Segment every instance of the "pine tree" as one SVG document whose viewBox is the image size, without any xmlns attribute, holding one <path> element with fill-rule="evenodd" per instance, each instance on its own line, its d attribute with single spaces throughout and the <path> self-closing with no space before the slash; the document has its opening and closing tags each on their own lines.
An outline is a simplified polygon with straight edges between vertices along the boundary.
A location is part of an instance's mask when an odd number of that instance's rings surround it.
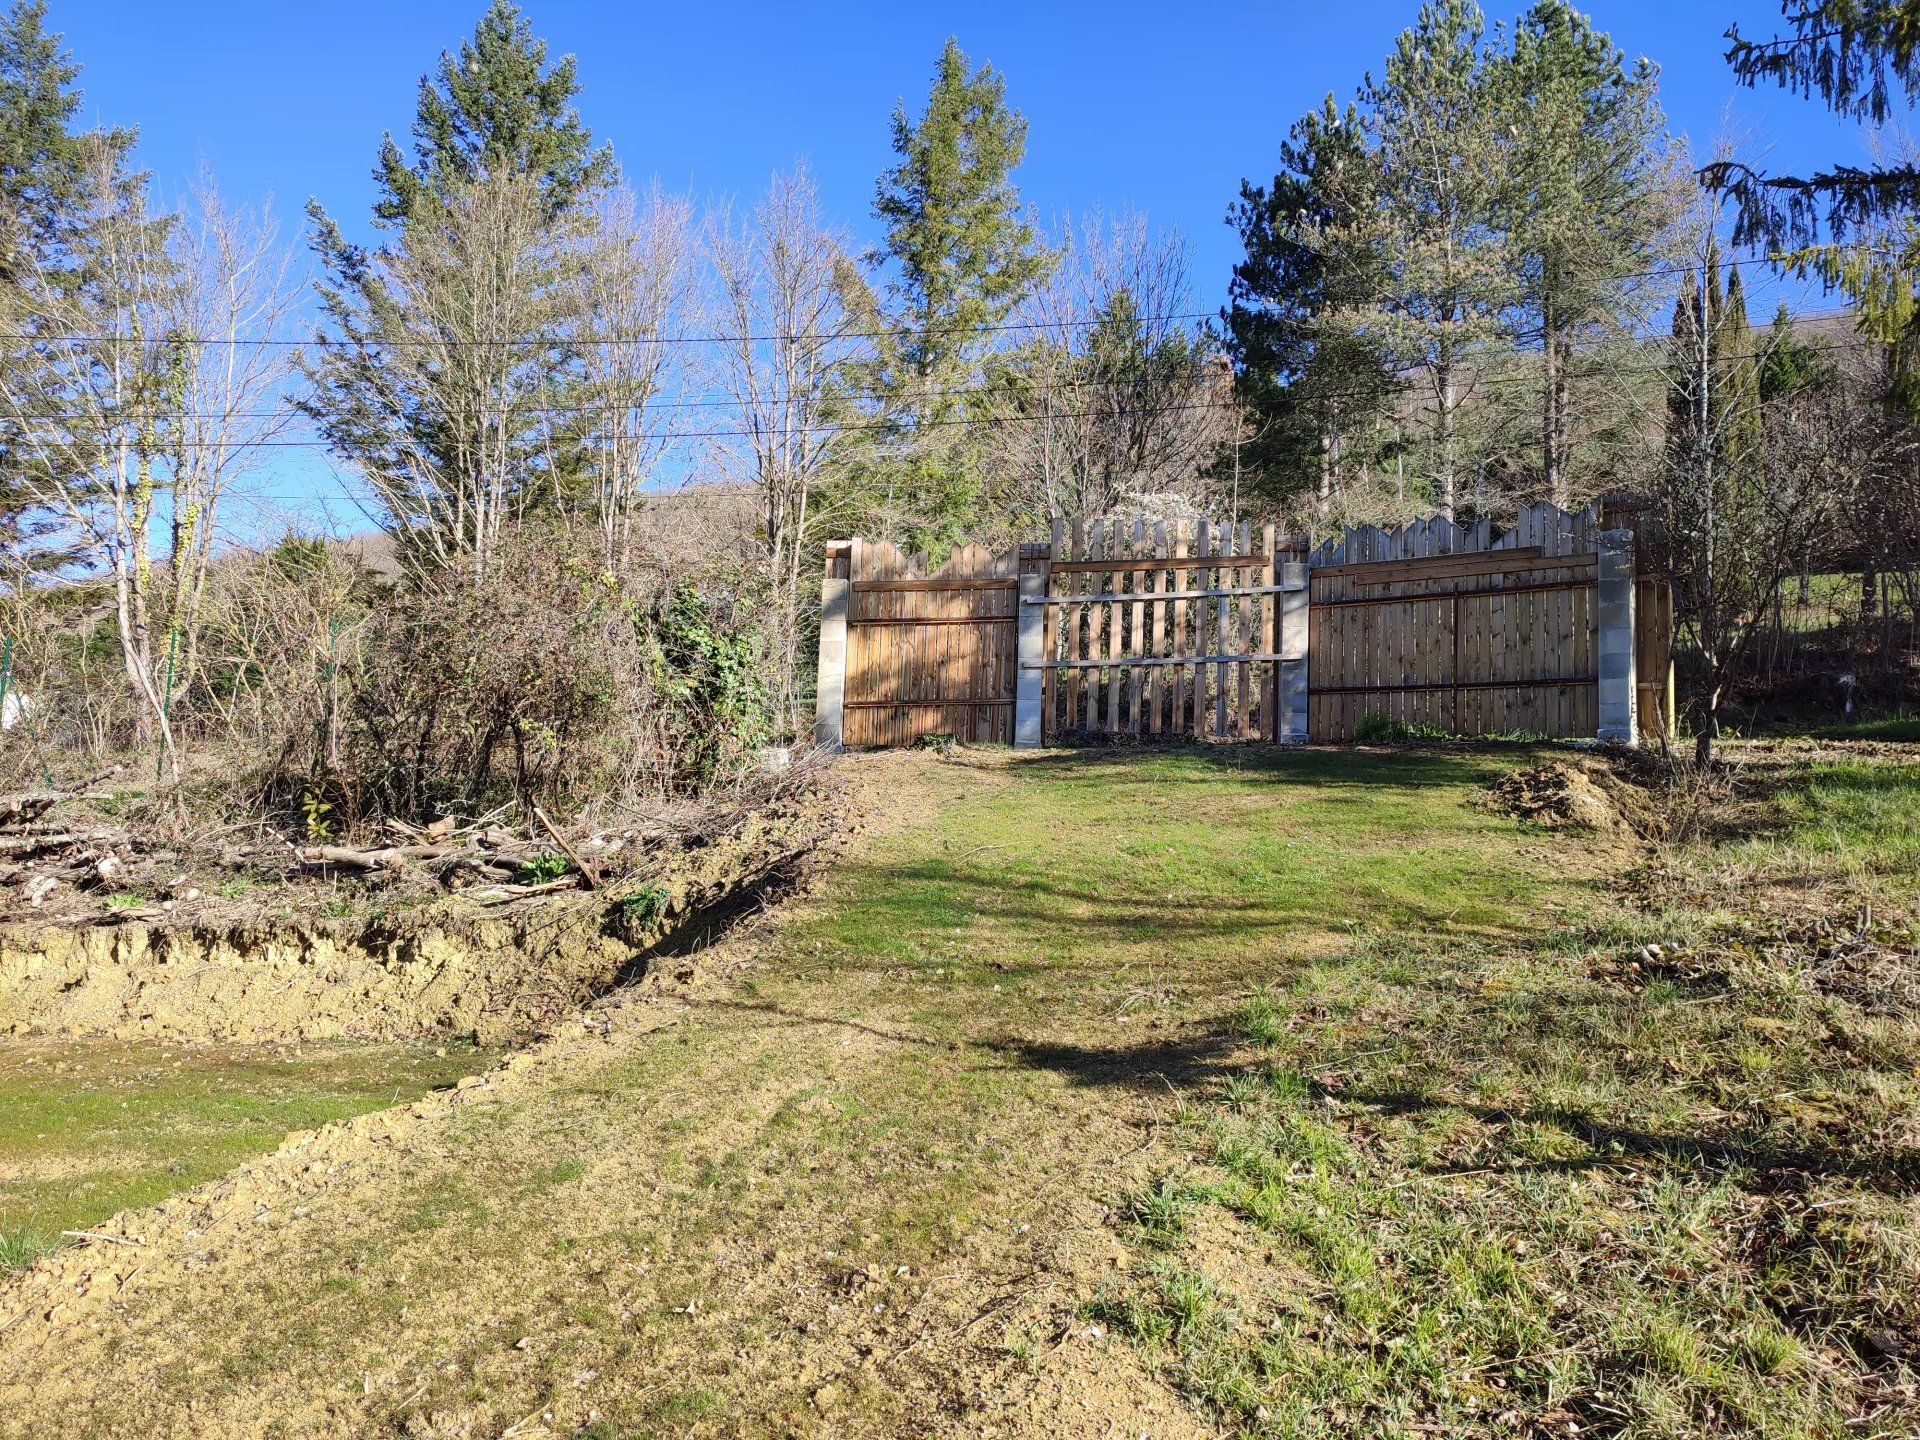
<svg viewBox="0 0 1920 1440">
<path fill-rule="evenodd" d="M 132 277 L 111 255 L 156 256 L 161 230 L 128 235 L 114 227 L 145 188 L 146 177 L 129 169 L 135 135 L 125 128 L 75 129 L 83 96 L 75 87 L 81 70 L 46 24 L 45 0 L 15 0 L 0 21 L 0 328 L 13 335 L 39 336 L 54 328 L 73 328 L 68 310 L 81 303 L 111 311 L 132 290 L 141 290 L 158 277 Z M 0 422 L 0 554 L 9 570 L 47 570 L 70 563 L 79 553 L 71 535 L 65 544 L 54 539 L 60 526 L 41 500 L 60 486 L 83 486 L 86 476 L 71 465 L 63 475 L 45 451 L 24 447 L 18 422 Z M 33 342 L 8 341 L 0 354 L 17 390 L 38 394 L 64 410 L 63 394 L 90 384 L 89 366 L 49 367 Z"/>
<path fill-rule="evenodd" d="M 1004 78 L 988 64 L 974 70 L 952 37 L 943 48 L 925 111 L 916 121 L 899 105 L 892 118 L 892 146 L 899 162 L 883 174 L 876 191 L 875 216 L 885 223 L 885 255 L 896 271 L 889 289 L 893 316 L 902 333 L 896 356 L 898 400 L 919 423 L 942 420 L 959 407 L 957 397 L 935 393 L 966 377 L 990 340 L 985 328 L 1001 324 L 1045 274 L 1052 259 L 1020 211 L 1019 194 L 1010 177 L 1025 155 L 1026 120 L 1006 103 Z"/>
<path fill-rule="evenodd" d="M 80 68 L 61 47 L 60 37 L 47 31 L 45 0 L 17 0 L 0 20 L 0 283 L 19 283 L 23 267 L 58 268 L 71 251 L 84 202 L 88 140 L 72 127 L 83 97 L 75 87 Z M 91 141 L 124 152 L 131 147 L 132 134 L 119 131 L 96 132 Z"/>
<path fill-rule="evenodd" d="M 1484 46 L 1484 16 L 1474 0 L 1428 0 L 1389 56 L 1382 77 L 1363 86 L 1359 100 L 1375 143 L 1379 198 L 1355 238 L 1372 244 L 1379 253 L 1382 281 L 1375 302 L 1355 312 L 1356 334 L 1379 336 L 1396 367 L 1422 375 L 1430 398 L 1426 463 L 1435 509 L 1452 518 L 1466 462 L 1460 424 L 1474 357 L 1502 332 L 1502 316 L 1512 302 L 1515 268 L 1506 233 L 1499 224 L 1509 140 L 1501 123 L 1497 81 Z"/>
<path fill-rule="evenodd" d="M 413 215 L 425 193 L 445 198 L 453 186 L 503 174 L 535 176 L 549 220 L 614 178 L 614 160 L 609 146 L 595 147 L 572 102 L 579 91 L 575 58 L 567 55 L 549 64 L 547 47 L 511 0 L 494 0 L 472 37 L 455 53 L 443 53 L 434 76 L 422 76 L 413 127 L 414 159 L 410 165 L 391 133 L 384 138 L 375 177 L 381 191 L 373 210 L 377 221 L 393 227 Z"/>
<path fill-rule="evenodd" d="M 1575 501 L 1573 395 L 1579 354 L 1641 332 L 1649 271 L 1657 269 L 1680 206 L 1679 171 L 1658 101 L 1656 69 L 1643 59 L 1628 67 L 1622 51 L 1565 0 L 1540 0 L 1519 21 L 1498 70 L 1512 148 L 1502 223 L 1512 234 L 1512 260 L 1521 279 L 1514 338 L 1541 354 L 1540 479 L 1545 493 L 1563 507 Z"/>
<path fill-rule="evenodd" d="M 1235 265 L 1224 319 L 1226 351 L 1234 364 L 1236 393 L 1249 412 L 1254 434 L 1243 455 L 1264 488 L 1280 498 L 1306 491 L 1325 503 L 1338 485 L 1346 439 L 1375 420 L 1399 387 L 1380 341 L 1340 324 L 1339 312 L 1374 303 L 1381 280 L 1377 246 L 1346 242 L 1374 202 L 1374 176 L 1358 110 L 1350 105 L 1343 114 L 1330 94 L 1321 108 L 1300 118 L 1281 147 L 1279 171 L 1267 187 L 1245 182 L 1228 219 L 1240 234 L 1246 257 Z"/>
</svg>

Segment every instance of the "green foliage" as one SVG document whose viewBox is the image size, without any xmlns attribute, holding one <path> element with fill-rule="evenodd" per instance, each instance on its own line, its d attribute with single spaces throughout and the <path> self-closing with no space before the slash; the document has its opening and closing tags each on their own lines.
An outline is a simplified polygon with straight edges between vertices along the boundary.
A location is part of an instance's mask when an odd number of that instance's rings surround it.
<svg viewBox="0 0 1920 1440">
<path fill-rule="evenodd" d="M 1355 723 L 1354 742 L 1360 744 L 1391 744 L 1419 740 L 1442 740 L 1451 738 L 1451 733 L 1443 727 L 1424 722 L 1412 723 L 1377 712 L 1368 712 Z"/>
<path fill-rule="evenodd" d="M 1365 242 L 1349 243 L 1378 183 L 1356 106 L 1341 111 L 1330 94 L 1321 107 L 1298 120 L 1281 146 L 1279 171 L 1268 187 L 1242 181 L 1239 200 L 1229 213 L 1246 253 L 1234 267 L 1225 319 L 1227 351 L 1234 364 L 1237 394 L 1260 422 L 1242 457 L 1276 498 L 1328 492 L 1338 460 L 1337 437 L 1365 429 L 1378 417 L 1399 386 L 1379 339 L 1326 323 L 1332 313 L 1367 302 L 1380 282 L 1376 250 Z"/>
<path fill-rule="evenodd" d="M 298 402 L 336 453 L 371 474 L 389 511 L 384 520 L 403 548 L 420 548 L 436 559 L 480 547 L 492 537 L 475 532 L 473 490 L 496 484 L 508 494 L 494 499 L 521 514 L 546 510 L 576 482 L 578 426 L 558 422 L 583 389 L 580 357 L 565 344 L 570 268 L 559 252 L 585 225 L 585 207 L 615 176 L 611 150 L 595 148 L 572 103 L 579 87 L 572 56 L 549 62 L 546 47 L 510 0 L 494 0 L 472 38 L 420 83 L 411 164 L 390 135 L 381 147 L 372 224 L 390 238 L 376 251 L 354 244 L 315 200 L 307 210 L 323 277 L 315 284 L 325 325 L 337 342 L 303 363 L 311 388 Z M 484 359 L 482 366 L 416 365 L 417 347 L 446 341 Z M 481 455 L 509 458 L 498 474 L 478 477 Z M 514 334 L 500 333 L 505 314 L 513 315 Z M 434 484 L 419 484 L 423 456 Z"/>
<path fill-rule="evenodd" d="M 543 852 L 521 865 L 518 879 L 524 883 L 545 883 L 558 879 L 567 873 L 570 863 L 565 856 L 556 852 Z"/>
<path fill-rule="evenodd" d="M 680 754 L 681 782 L 694 784 L 713 778 L 728 759 L 766 742 L 768 719 L 759 637 L 692 585 L 673 585 L 650 617 L 657 687 L 690 742 Z"/>
<path fill-rule="evenodd" d="M 42 1231 L 29 1227 L 0 1230 L 0 1274 L 29 1268 L 40 1258 L 57 1248 L 57 1240 Z"/>
<path fill-rule="evenodd" d="M 1491 509 L 1545 494 L 1565 503 L 1617 478 L 1617 438 L 1644 428 L 1636 395 L 1585 372 L 1583 354 L 1637 331 L 1646 272 L 1663 252 L 1681 195 L 1649 64 L 1634 64 L 1564 0 L 1540 0 L 1512 28 L 1489 31 L 1474 0 L 1430 0 L 1344 111 L 1332 96 L 1294 125 L 1270 187 L 1245 183 L 1231 217 L 1245 245 L 1225 316 L 1239 393 L 1264 423 L 1248 451 L 1268 492 L 1378 519 L 1386 498 L 1365 493 L 1374 469 L 1394 470 L 1394 504 Z M 1498 370 L 1496 390 L 1477 384 Z"/>
<path fill-rule="evenodd" d="M 885 248 L 898 273 L 890 288 L 899 321 L 911 330 L 899 343 L 896 399 L 924 423 L 951 414 L 958 401 L 930 393 L 950 383 L 989 342 L 977 330 L 1000 322 L 1044 274 L 1051 260 L 1022 214 L 1011 174 L 1025 154 L 1026 121 L 1006 104 L 1004 78 L 988 64 L 973 71 L 954 38 L 943 47 L 925 111 L 916 121 L 900 106 L 892 118 L 892 145 L 899 162 L 880 178 L 874 212 L 885 227 Z"/>
<path fill-rule="evenodd" d="M 874 210 L 886 233 L 881 258 L 891 266 L 886 321 L 893 331 L 872 363 L 871 378 L 896 429 L 855 468 L 844 491 L 858 507 L 879 512 L 889 498 L 900 513 L 880 515 L 874 528 L 898 536 L 916 548 L 943 549 L 971 530 L 987 491 L 979 447 L 964 424 L 982 356 L 994 341 L 988 330 L 1005 319 L 1054 263 L 1023 215 L 1012 175 L 1025 154 L 1026 119 L 1006 103 L 1004 78 L 989 65 L 974 69 L 951 38 L 942 50 L 925 110 L 915 119 L 901 105 L 891 119 L 892 147 L 898 161 L 877 182 Z"/>
<path fill-rule="evenodd" d="M 670 897 L 666 889 L 658 885 L 648 885 L 620 898 L 616 907 L 621 920 L 630 926 L 643 926 L 651 924 L 665 913 Z"/>
<path fill-rule="evenodd" d="M 455 53 L 442 53 L 435 76 L 421 78 L 413 127 L 414 155 L 411 165 L 390 136 L 383 144 L 376 173 L 382 190 L 373 210 L 377 221 L 392 227 L 412 218 L 426 196 L 444 201 L 456 187 L 490 175 L 517 174 L 536 178 L 549 220 L 613 178 L 614 162 L 610 146 L 595 147 L 572 102 L 579 91 L 575 58 L 567 55 L 549 65 L 547 47 L 512 0 L 493 0 L 474 33 Z"/>
</svg>

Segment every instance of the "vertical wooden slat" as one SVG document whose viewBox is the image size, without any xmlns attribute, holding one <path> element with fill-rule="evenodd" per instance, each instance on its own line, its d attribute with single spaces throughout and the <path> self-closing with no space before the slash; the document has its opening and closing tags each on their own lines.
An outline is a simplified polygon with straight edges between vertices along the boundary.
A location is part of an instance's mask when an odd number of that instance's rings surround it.
<svg viewBox="0 0 1920 1440">
<path fill-rule="evenodd" d="M 1127 667 L 1127 730 L 1136 735 L 1146 732 L 1146 671 L 1136 665 Z M 1127 630 L 1127 655 L 1143 658 L 1146 653 L 1146 605 L 1137 599 L 1133 604 L 1133 621 Z M 1136 515 L 1133 524 L 1133 559 L 1139 559 L 1146 549 L 1146 519 Z M 1146 586 L 1146 570 L 1128 570 L 1127 577 L 1135 595 L 1140 595 Z"/>
<path fill-rule="evenodd" d="M 1197 738 L 1203 734 L 1207 686 L 1206 667 L 1196 663 L 1192 668 L 1192 713 L 1183 728 Z M 1192 599 L 1185 602 L 1190 612 L 1193 633 L 1191 654 L 1198 656 L 1207 654 L 1207 606 L 1204 600 Z M 1212 555 L 1210 521 L 1203 518 L 1198 522 L 1194 555 L 1197 559 Z M 1196 567 L 1191 573 L 1196 582 L 1188 588 L 1195 590 L 1207 588 L 1206 577 L 1211 573 L 1206 567 Z"/>
<path fill-rule="evenodd" d="M 1169 666 L 1154 666 L 1148 674 L 1149 733 L 1158 735 L 1163 728 L 1162 707 L 1166 689 L 1165 678 Z M 1166 656 L 1167 619 L 1168 601 L 1148 606 L 1151 632 L 1149 654 L 1155 657 Z M 1168 555 L 1165 521 L 1155 521 L 1152 555 L 1163 559 Z M 1157 568 L 1152 574 L 1154 587 L 1162 591 L 1167 589 L 1167 571 Z"/>
</svg>

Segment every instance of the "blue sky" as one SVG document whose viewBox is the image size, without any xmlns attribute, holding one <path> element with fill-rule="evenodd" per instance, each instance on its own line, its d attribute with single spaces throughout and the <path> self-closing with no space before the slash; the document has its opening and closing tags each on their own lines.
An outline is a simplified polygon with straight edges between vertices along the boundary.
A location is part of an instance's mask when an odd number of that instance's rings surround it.
<svg viewBox="0 0 1920 1440">
<path fill-rule="evenodd" d="M 889 162 L 887 118 L 897 99 L 919 104 L 942 40 L 953 33 L 973 59 L 993 61 L 1030 123 L 1028 159 L 1018 176 L 1028 203 L 1042 215 L 1132 207 L 1189 238 L 1199 299 L 1208 307 L 1222 300 L 1236 245 L 1222 218 L 1243 176 L 1268 177 L 1288 126 L 1330 89 L 1345 98 L 1417 11 L 1415 0 L 1264 4 L 1177 3 L 773 4 L 658 5 L 527 0 L 525 8 L 554 50 L 579 56 L 583 116 L 633 176 L 702 197 L 753 193 L 773 170 L 807 158 L 831 212 L 868 240 L 874 176 Z M 82 65 L 88 115 L 141 129 L 141 157 L 164 191 L 177 191 L 206 162 L 229 197 L 256 201 L 270 194 L 289 228 L 310 195 L 357 228 L 371 200 L 370 168 L 383 129 L 405 135 L 420 75 L 473 28 L 485 0 L 339 0 L 326 6 L 237 0 L 52 0 L 50 18 Z M 1861 139 L 1809 102 L 1735 89 L 1723 59 L 1727 24 L 1772 33 L 1780 19 L 1776 0 L 1595 0 L 1587 9 L 1627 52 L 1657 61 L 1670 124 L 1702 150 L 1728 130 L 1778 168 L 1861 156 Z M 283 487 L 290 496 L 325 490 L 325 476 L 290 456 Z M 1521 8 L 1511 0 L 1486 7 L 1494 20 Z M 1761 319 L 1773 300 L 1764 282 L 1754 303 Z"/>
</svg>

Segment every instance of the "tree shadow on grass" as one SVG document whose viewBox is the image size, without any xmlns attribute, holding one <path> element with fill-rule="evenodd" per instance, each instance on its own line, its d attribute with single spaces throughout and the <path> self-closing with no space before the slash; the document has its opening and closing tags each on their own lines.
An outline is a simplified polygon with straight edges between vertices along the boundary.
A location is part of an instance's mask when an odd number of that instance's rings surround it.
<svg viewBox="0 0 1920 1440">
<path fill-rule="evenodd" d="M 1375 785 L 1399 788 L 1483 785 L 1516 762 L 1564 753 L 1542 744 L 1491 741 L 1384 749 L 1325 746 L 1282 746 L 1259 742 L 1179 743 L 1051 750 L 1017 757 L 1018 771 L 1049 779 L 1096 778 L 1104 781 L 1112 770 L 1145 761 L 1156 764 L 1155 783 L 1167 782 L 1166 769 L 1191 766 L 1197 780 L 1214 778 L 1209 772 L 1229 772 L 1284 785 Z"/>
</svg>

